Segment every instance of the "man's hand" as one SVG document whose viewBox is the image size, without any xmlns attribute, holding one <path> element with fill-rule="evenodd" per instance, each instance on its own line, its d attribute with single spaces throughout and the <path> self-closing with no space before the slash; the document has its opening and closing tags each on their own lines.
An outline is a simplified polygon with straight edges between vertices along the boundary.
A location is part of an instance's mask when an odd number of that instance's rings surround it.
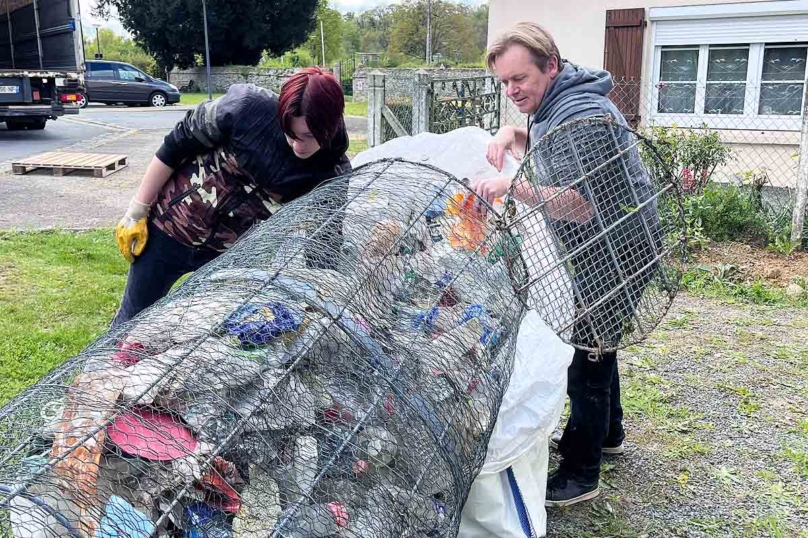
<svg viewBox="0 0 808 538">
<path fill-rule="evenodd" d="M 473 189 L 477 196 L 485 200 L 493 206 L 496 198 L 503 198 L 508 192 L 512 183 L 512 179 L 508 177 L 496 177 L 479 180 L 474 183 L 471 188 Z M 479 203 L 478 209 L 484 209 L 483 205 Z"/>
<path fill-rule="evenodd" d="M 133 263 L 136 257 L 142 254 L 148 240 L 147 219 L 150 210 L 150 206 L 139 201 L 133 198 L 130 202 L 127 212 L 117 225 L 115 232 L 115 238 L 119 249 L 124 258 Z"/>
<path fill-rule="evenodd" d="M 506 154 L 510 151 L 515 157 L 517 156 L 516 139 L 516 134 L 514 130 L 511 126 L 505 126 L 500 129 L 488 144 L 487 149 L 487 160 L 491 165 L 501 172 L 504 165 Z"/>
</svg>

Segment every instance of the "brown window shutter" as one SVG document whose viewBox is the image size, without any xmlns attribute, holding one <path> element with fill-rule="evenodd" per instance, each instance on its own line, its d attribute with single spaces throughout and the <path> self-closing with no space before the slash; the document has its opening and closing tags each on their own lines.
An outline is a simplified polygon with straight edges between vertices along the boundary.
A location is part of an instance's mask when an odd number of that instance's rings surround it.
<svg viewBox="0 0 808 538">
<path fill-rule="evenodd" d="M 631 9 L 607 10 L 606 19 L 604 58 L 604 68 L 612 74 L 616 86 L 610 95 L 610 97 L 633 127 L 640 123 L 640 101 L 642 66 L 643 42 L 645 23 L 645 9 L 641 8 Z"/>
</svg>

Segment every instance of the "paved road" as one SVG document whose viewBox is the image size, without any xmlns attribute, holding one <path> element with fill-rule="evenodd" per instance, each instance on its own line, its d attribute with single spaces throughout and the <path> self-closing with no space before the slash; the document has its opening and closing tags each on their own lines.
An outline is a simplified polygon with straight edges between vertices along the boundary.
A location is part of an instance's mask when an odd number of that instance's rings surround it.
<svg viewBox="0 0 808 538">
<path fill-rule="evenodd" d="M 120 133 L 131 130 L 170 130 L 184 115 L 187 109 L 174 107 L 163 110 L 101 106 L 90 106 L 79 114 L 63 117 L 55 121 L 49 121 L 43 131 L 8 131 L 3 123 L 0 123 L 0 163 L 22 158 L 48 151 L 55 151 L 108 134 Z"/>
<path fill-rule="evenodd" d="M 175 106 L 158 109 L 143 107 L 126 107 L 99 105 L 92 105 L 76 116 L 70 116 L 47 124 L 46 129 L 42 131 L 7 131 L 4 124 L 0 124 L 0 163 L 2 163 L 48 151 L 55 151 L 77 143 L 93 139 L 104 134 L 131 130 L 146 131 L 168 131 L 187 113 L 188 107 Z M 366 118 L 346 117 L 346 124 L 352 137 L 364 137 L 366 132 Z"/>
<path fill-rule="evenodd" d="M 145 107 L 131 108 L 123 108 L 103 106 L 91 106 L 82 111 L 78 119 L 86 121 L 100 122 L 128 129 L 148 130 L 152 129 L 169 130 L 184 117 L 189 107 L 169 107 L 156 111 L 152 108 Z M 366 118 L 346 117 L 346 126 L 352 135 L 359 134 L 366 135 Z"/>
<path fill-rule="evenodd" d="M 73 116 L 80 121 L 93 122 L 99 122 L 107 125 L 125 129 L 150 130 L 163 130 L 167 131 L 175 126 L 186 114 L 188 108 L 170 107 L 156 111 L 152 108 L 143 107 L 131 108 L 125 108 L 105 106 L 91 106 L 81 111 L 80 116 Z"/>
<path fill-rule="evenodd" d="M 0 163 L 44 152 L 51 151 L 104 134 L 108 129 L 98 126 L 59 120 L 55 123 L 49 122 L 44 131 L 7 131 L 4 124 L 0 124 Z"/>
<path fill-rule="evenodd" d="M 75 227 L 112 227 L 123 213 L 145 170 L 166 133 L 187 110 L 177 107 L 158 110 L 143 108 L 92 106 L 77 115 L 51 123 L 42 131 L 9 132 L 0 124 L 0 229 L 12 228 Z M 11 175 L 10 160 L 56 150 L 128 155 L 129 166 L 104 178 L 95 178 L 88 174 L 76 173 L 55 179 L 48 171 L 33 172 L 25 175 Z M 366 120 L 362 118 L 346 118 L 348 129 L 352 137 L 365 137 Z"/>
</svg>

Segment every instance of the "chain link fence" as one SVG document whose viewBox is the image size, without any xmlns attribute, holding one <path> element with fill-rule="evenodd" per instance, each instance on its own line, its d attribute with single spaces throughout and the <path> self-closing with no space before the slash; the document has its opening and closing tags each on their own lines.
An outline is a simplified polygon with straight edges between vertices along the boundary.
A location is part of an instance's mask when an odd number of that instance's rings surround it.
<svg viewBox="0 0 808 538">
<path fill-rule="evenodd" d="M 708 234 L 719 240 L 734 239 L 774 245 L 777 250 L 788 252 L 798 247 L 790 241 L 799 167 L 804 83 L 763 84 L 753 87 L 743 83 L 707 84 L 701 87 L 694 83 L 662 83 L 655 85 L 632 79 L 615 79 L 610 98 L 624 115 L 630 127 L 656 142 L 679 173 L 690 211 L 690 233 L 698 241 Z M 503 92 L 500 101 L 501 124 L 527 127 L 528 116 L 519 112 Z M 803 244 L 808 236 L 808 225 L 801 232 Z M 744 218 L 729 213 L 745 213 Z"/>
<path fill-rule="evenodd" d="M 776 81 L 750 85 L 727 74 L 726 80 L 714 83 L 698 83 L 673 76 L 658 84 L 629 79 L 615 79 L 610 98 L 625 117 L 630 127 L 662 148 L 665 158 L 675 168 L 687 197 L 691 235 L 697 239 L 738 240 L 767 245 L 778 244 L 778 250 L 789 252 L 797 248 L 792 230 L 799 170 L 804 82 Z M 505 95 L 494 76 L 475 76 L 447 79 L 412 79 L 409 84 L 388 86 L 381 118 L 381 142 L 425 131 L 441 133 L 475 124 L 494 134 L 503 125 L 528 127 L 528 115 L 521 113 Z M 808 228 L 799 235 L 803 242 L 808 236 Z M 419 114 L 426 116 L 426 121 L 419 121 Z"/>
<path fill-rule="evenodd" d="M 616 79 L 614 88 L 609 96 L 625 117 L 631 127 L 647 134 L 653 131 L 659 136 L 669 129 L 687 133 L 717 133 L 721 143 L 729 148 L 730 155 L 726 162 L 712 171 L 714 180 L 721 182 L 737 182 L 754 177 L 768 186 L 794 190 L 796 186 L 800 138 L 800 116 L 802 93 L 797 98 L 794 94 L 766 98 L 763 106 L 770 109 L 787 111 L 787 114 L 777 115 L 743 114 L 743 96 L 739 98 L 737 89 L 728 85 L 709 90 L 710 96 L 694 93 L 691 88 L 678 89 L 663 85 L 649 87 L 636 80 Z M 527 126 L 528 116 L 520 112 L 503 93 L 500 102 L 502 125 Z M 746 88 L 754 102 L 766 88 Z M 703 115 L 693 113 L 695 101 L 708 107 Z"/>
<path fill-rule="evenodd" d="M 770 95 L 766 87 L 750 88 L 734 84 L 707 86 L 705 91 L 690 85 L 674 84 L 642 85 L 639 81 L 621 80 L 616 82 L 610 97 L 632 126 L 647 134 L 656 131 L 658 137 L 670 129 L 689 133 L 716 133 L 720 141 L 728 150 L 728 157 L 711 170 L 715 180 L 722 182 L 737 182 L 747 180 L 753 176 L 760 178 L 767 186 L 790 189 L 796 188 L 800 138 L 802 99 L 802 85 L 790 94 Z"/>
<path fill-rule="evenodd" d="M 388 141 L 401 136 L 408 136 L 413 134 L 413 105 L 417 96 L 417 78 L 400 80 L 397 84 L 385 84 L 384 105 L 381 116 L 382 122 L 382 137 L 384 142 Z"/>
<path fill-rule="evenodd" d="M 610 98 L 639 133 L 655 141 L 678 173 L 691 210 L 691 232 L 697 239 L 702 233 L 714 239 L 731 239 L 771 244 L 790 240 L 799 169 L 804 83 L 752 86 L 742 82 L 726 82 L 700 85 L 676 81 L 649 84 L 634 80 L 616 79 Z M 728 210 L 730 205 L 735 213 L 745 213 L 745 218 L 720 212 Z M 785 244 L 782 248 L 788 252 L 799 245 Z M 705 225 L 703 215 L 708 217 Z"/>
</svg>

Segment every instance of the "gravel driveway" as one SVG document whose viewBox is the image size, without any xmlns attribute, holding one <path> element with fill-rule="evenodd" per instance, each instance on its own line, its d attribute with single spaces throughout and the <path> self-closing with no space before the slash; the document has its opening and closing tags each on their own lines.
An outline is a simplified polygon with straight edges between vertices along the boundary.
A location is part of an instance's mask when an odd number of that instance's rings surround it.
<svg viewBox="0 0 808 538">
<path fill-rule="evenodd" d="M 604 463 L 601 497 L 594 502 L 560 510 L 548 509 L 548 536 L 557 538 L 610 537 L 773 537 L 808 538 L 808 333 L 808 311 L 799 307 L 732 304 L 681 293 L 661 327 L 645 343 L 620 354 L 621 379 L 627 431 L 627 452 Z"/>
</svg>

